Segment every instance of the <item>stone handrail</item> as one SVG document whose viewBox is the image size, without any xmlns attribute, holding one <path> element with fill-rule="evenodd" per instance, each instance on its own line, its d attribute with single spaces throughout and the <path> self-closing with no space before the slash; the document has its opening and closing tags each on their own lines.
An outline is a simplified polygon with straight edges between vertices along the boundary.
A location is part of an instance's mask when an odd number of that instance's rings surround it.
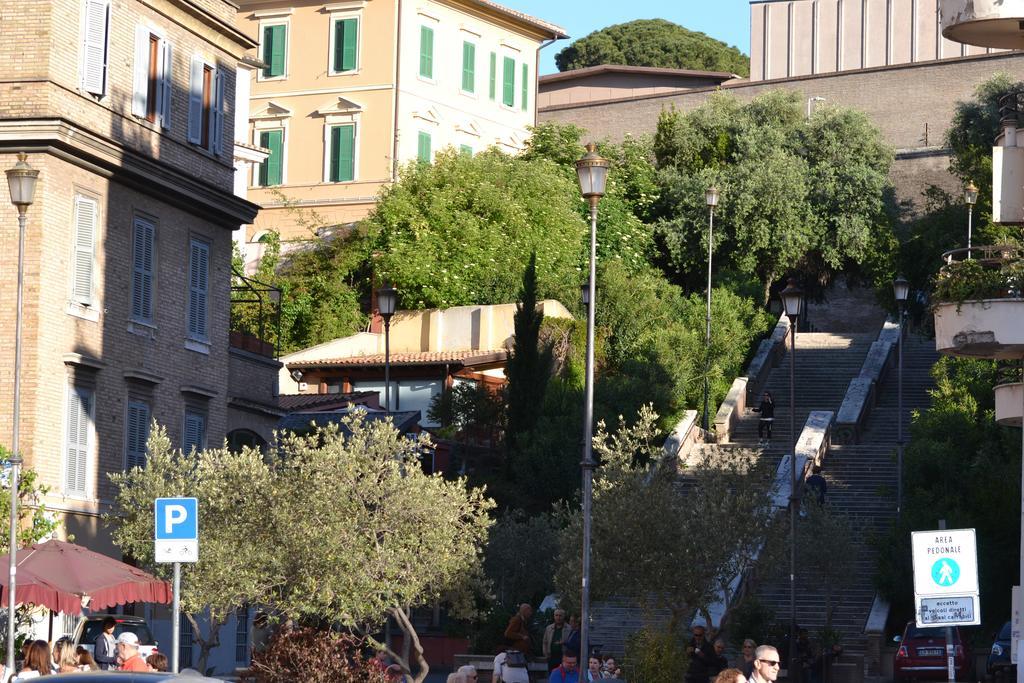
<svg viewBox="0 0 1024 683">
<path fill-rule="evenodd" d="M 682 419 L 677 424 L 662 446 L 665 458 L 677 458 L 686 455 L 701 436 L 697 418 L 698 412 L 694 410 L 686 410 Z"/>
<path fill-rule="evenodd" d="M 742 418 L 746 409 L 747 399 L 747 391 L 748 377 L 738 377 L 733 382 L 732 386 L 727 394 L 714 419 L 717 442 L 722 443 L 729 443 L 732 432 Z"/>
<path fill-rule="evenodd" d="M 837 443 L 850 444 L 857 443 L 864 425 L 877 398 L 878 385 L 883 381 L 893 363 L 894 350 L 898 343 L 900 331 L 898 324 L 887 320 L 878 336 L 878 341 L 873 342 L 865 358 L 859 375 L 851 381 L 836 417 L 835 439 Z"/>
</svg>

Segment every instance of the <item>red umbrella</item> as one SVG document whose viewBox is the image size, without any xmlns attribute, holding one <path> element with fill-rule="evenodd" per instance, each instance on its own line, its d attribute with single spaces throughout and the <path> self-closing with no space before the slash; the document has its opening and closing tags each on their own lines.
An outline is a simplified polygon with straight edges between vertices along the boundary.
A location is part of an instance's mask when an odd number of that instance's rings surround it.
<svg viewBox="0 0 1024 683">
<path fill-rule="evenodd" d="M 90 609 L 99 610 L 130 602 L 171 603 L 172 593 L 169 584 L 138 568 L 71 543 L 57 540 L 51 540 L 19 550 L 17 555 L 16 598 L 19 604 L 31 603 L 46 607 L 52 611 L 70 614 L 81 614 L 84 600 Z M 0 607 L 6 608 L 8 601 L 8 572 L 1 572 L 0 583 L 1 594 Z M 7 567 L 9 560 L 9 554 L 0 557 L 0 567 Z"/>
</svg>

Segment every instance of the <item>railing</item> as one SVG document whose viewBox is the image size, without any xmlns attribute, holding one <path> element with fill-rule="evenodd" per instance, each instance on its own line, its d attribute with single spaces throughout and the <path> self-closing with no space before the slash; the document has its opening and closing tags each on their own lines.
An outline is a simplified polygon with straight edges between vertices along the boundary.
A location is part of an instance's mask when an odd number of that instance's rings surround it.
<svg viewBox="0 0 1024 683">
<path fill-rule="evenodd" d="M 1024 375 L 1024 363 L 1016 360 L 1003 360 L 997 361 L 995 385 L 1018 383 L 1021 382 Z"/>
<path fill-rule="evenodd" d="M 234 283 L 231 288 L 231 317 L 230 346 L 275 359 L 280 356 L 281 328 L 281 289 L 246 276 L 233 267 Z M 268 342 L 269 328 L 272 324 L 273 340 Z"/>
<path fill-rule="evenodd" d="M 946 266 L 972 259 L 985 268 L 999 268 L 1012 263 L 1024 260 L 1024 248 L 1017 245 L 1005 244 L 1001 245 L 986 245 L 950 250 L 942 254 L 943 261 Z"/>
</svg>

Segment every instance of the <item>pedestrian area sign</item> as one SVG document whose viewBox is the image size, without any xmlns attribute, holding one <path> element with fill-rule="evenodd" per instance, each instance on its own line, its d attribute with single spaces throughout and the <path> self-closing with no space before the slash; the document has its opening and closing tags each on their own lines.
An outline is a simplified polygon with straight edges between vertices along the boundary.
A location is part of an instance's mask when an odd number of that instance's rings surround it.
<svg viewBox="0 0 1024 683">
<path fill-rule="evenodd" d="M 155 561 L 161 563 L 198 562 L 198 502 L 196 498 L 157 498 L 154 503 L 155 533 Z"/>
<path fill-rule="evenodd" d="M 980 625 L 978 578 L 975 529 L 971 529 L 912 532 L 912 539 L 914 579 L 917 622 L 918 627 L 934 626 Z"/>
</svg>

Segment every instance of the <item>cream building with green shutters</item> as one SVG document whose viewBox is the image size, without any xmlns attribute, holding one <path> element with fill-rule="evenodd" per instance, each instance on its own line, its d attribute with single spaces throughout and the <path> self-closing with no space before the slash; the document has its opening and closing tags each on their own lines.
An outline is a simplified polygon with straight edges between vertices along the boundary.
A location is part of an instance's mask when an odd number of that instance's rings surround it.
<svg viewBox="0 0 1024 683">
<path fill-rule="evenodd" d="M 337 2 L 297 0 L 240 0 L 236 26 L 259 42 L 255 56 L 265 65 L 254 72 L 249 95 L 249 144 L 269 150 L 268 158 L 249 172 L 248 198 L 264 207 L 247 233 L 249 257 L 259 252 L 250 246 L 269 231 L 278 231 L 285 240 L 309 238 L 309 229 L 331 229 L 363 218 L 372 208 L 380 188 L 394 180 L 401 165 L 415 159 L 429 163 L 438 151 L 450 147 L 468 155 L 495 146 L 511 154 L 522 149 L 536 120 L 537 59 L 540 48 L 567 35 L 559 27 L 486 0 L 344 0 Z"/>
</svg>

